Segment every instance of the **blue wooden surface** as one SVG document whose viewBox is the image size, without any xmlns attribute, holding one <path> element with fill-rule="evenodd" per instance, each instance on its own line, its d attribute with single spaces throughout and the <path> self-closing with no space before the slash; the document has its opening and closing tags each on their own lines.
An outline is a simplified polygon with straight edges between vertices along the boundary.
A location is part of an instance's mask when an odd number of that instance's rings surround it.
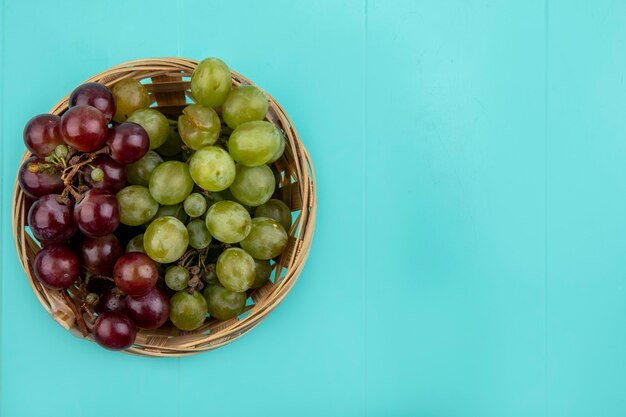
<svg viewBox="0 0 626 417">
<path fill-rule="evenodd" d="M 0 125 L 2 152 L 0 347 L 0 413 L 1 417 L 142 415 L 151 416 L 227 415 L 232 416 L 623 416 L 626 411 L 626 86 L 626 2 L 619 0 L 470 1 L 350 0 L 238 2 L 194 1 L 164 2 L 1 0 Z M 309 261 L 292 293 L 261 326 L 231 345 L 203 355 L 181 359 L 144 359 L 108 352 L 71 336 L 48 317 L 33 295 L 16 258 L 9 219 L 13 182 L 22 151 L 21 130 L 30 116 L 45 111 L 87 77 L 126 60 L 152 56 L 219 57 L 269 91 L 289 112 L 316 165 L 319 205 L 316 235 Z"/>
</svg>

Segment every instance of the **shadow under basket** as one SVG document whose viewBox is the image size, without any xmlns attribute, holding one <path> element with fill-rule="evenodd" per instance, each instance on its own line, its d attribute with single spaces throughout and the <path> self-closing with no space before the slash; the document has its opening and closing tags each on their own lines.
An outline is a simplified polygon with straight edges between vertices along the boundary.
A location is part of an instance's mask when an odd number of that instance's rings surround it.
<svg viewBox="0 0 626 417">
<path fill-rule="evenodd" d="M 292 288 L 302 270 L 310 249 L 315 224 L 316 198 L 314 172 L 309 155 L 301 142 L 291 121 L 283 109 L 269 94 L 269 109 L 266 119 L 284 132 L 286 147 L 283 156 L 272 165 L 278 182 L 274 198 L 284 201 L 292 212 L 294 221 L 290 230 L 288 246 L 275 264 L 272 279 L 262 287 L 250 293 L 244 312 L 238 317 L 223 322 L 211 318 L 195 331 L 180 331 L 168 323 L 156 330 L 139 330 L 134 346 L 126 350 L 127 353 L 152 357 L 169 357 L 190 355 L 214 349 L 229 343 L 254 328 L 279 304 Z M 91 329 L 97 316 L 91 307 L 82 307 L 83 303 L 75 286 L 65 291 L 52 290 L 41 285 L 34 275 L 33 262 L 40 247 L 28 232 L 26 224 L 28 204 L 16 180 L 12 211 L 13 231 L 19 259 L 35 295 L 54 320 L 77 337 L 92 340 Z M 190 78 L 199 61 L 181 58 L 160 58 L 130 61 L 111 68 L 90 78 L 85 82 L 98 82 L 110 87 L 122 79 L 133 78 L 142 82 L 149 90 L 152 106 L 170 118 L 177 119 L 185 106 L 191 103 Z M 68 108 L 68 94 L 49 112 L 61 116 Z M 233 86 L 254 83 L 232 70 Z M 81 330 L 83 321 L 88 331 L 86 337 Z M 26 151 L 23 160 L 32 155 Z M 84 320 L 76 320 L 79 314 Z"/>
</svg>

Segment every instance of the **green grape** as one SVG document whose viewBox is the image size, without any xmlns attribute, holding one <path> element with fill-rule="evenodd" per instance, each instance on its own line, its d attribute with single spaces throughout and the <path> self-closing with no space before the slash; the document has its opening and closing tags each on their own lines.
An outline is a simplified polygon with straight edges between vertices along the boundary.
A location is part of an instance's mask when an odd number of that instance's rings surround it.
<svg viewBox="0 0 626 417">
<path fill-rule="evenodd" d="M 233 129 L 246 122 L 264 119 L 268 110 L 268 100 L 264 93 L 256 86 L 246 85 L 242 85 L 231 90 L 226 100 L 222 106 L 222 116 L 227 125 Z"/>
<path fill-rule="evenodd" d="M 176 204 L 174 205 L 161 205 L 157 211 L 157 212 L 153 218 L 153 220 L 163 217 L 167 216 L 171 216 L 176 218 L 182 222 L 182 223 L 186 223 L 188 219 L 188 215 L 184 210 L 181 204 Z M 148 224 L 145 225 L 147 228 Z"/>
<path fill-rule="evenodd" d="M 233 159 L 239 163 L 248 166 L 259 166 L 268 163 L 275 155 L 280 147 L 281 134 L 275 126 L 266 121 L 252 121 L 240 125 L 233 131 L 228 141 L 228 149 Z"/>
<path fill-rule="evenodd" d="M 189 164 L 189 169 L 194 182 L 200 187 L 208 191 L 221 191 L 229 187 L 235 179 L 236 171 L 235 164 L 232 158 L 224 149 L 214 146 L 207 146 L 195 152 L 191 157 Z"/>
<path fill-rule="evenodd" d="M 145 253 L 145 250 L 143 244 L 143 240 L 144 234 L 139 234 L 131 239 L 126 246 L 125 251 L 126 252 L 140 252 Z"/>
<path fill-rule="evenodd" d="M 203 106 L 196 104 L 187 106 L 183 111 L 183 113 L 178 120 L 178 127 L 180 135 L 184 143 L 193 150 L 198 150 L 203 147 L 215 144 L 219 137 L 221 129 L 221 125 L 220 120 L 217 114 L 212 108 Z"/>
<path fill-rule="evenodd" d="M 175 326 L 181 330 L 188 331 L 195 330 L 203 324 L 208 312 L 206 301 L 202 294 L 196 291 L 191 294 L 185 290 L 175 293 L 170 300 L 170 319 Z"/>
<path fill-rule="evenodd" d="M 280 224 L 273 219 L 262 217 L 252 219 L 252 229 L 246 238 L 240 242 L 240 246 L 256 259 L 263 260 L 268 260 L 274 258 L 283 252 L 287 245 L 288 239 L 288 235 Z"/>
<path fill-rule="evenodd" d="M 191 89 L 192 95 L 196 101 L 204 106 L 211 107 L 218 107 L 225 101 L 231 88 L 232 80 L 230 70 L 224 62 L 216 58 L 208 58 L 199 63 L 193 72 L 191 82 Z"/>
<path fill-rule="evenodd" d="M 251 229 L 251 218 L 248 212 L 244 207 L 237 203 L 232 201 L 224 200 L 214 204 L 208 209 L 206 217 L 206 225 L 210 234 L 217 239 L 222 242 L 231 244 L 239 242 L 247 236 Z"/>
<path fill-rule="evenodd" d="M 179 265 L 175 265 L 167 268 L 165 275 L 165 282 L 167 287 L 175 291 L 179 291 L 185 289 L 189 281 L 190 277 L 189 271 L 185 268 Z"/>
<path fill-rule="evenodd" d="M 270 264 L 269 260 L 259 260 L 255 259 L 255 273 L 256 273 L 254 282 L 251 288 L 255 289 L 263 287 L 270 277 L 274 267 Z"/>
<path fill-rule="evenodd" d="M 181 153 L 182 145 L 182 139 L 176 129 L 171 126 L 168 136 L 163 144 L 155 150 L 161 155 L 167 157 L 173 157 Z"/>
<path fill-rule="evenodd" d="M 268 165 L 278 160 L 283 154 L 285 149 L 286 143 L 284 136 L 280 133 L 280 144 L 278 149 L 272 158 L 268 161 Z"/>
<path fill-rule="evenodd" d="M 160 155 L 153 151 L 148 151 L 141 159 L 131 164 L 127 165 L 127 179 L 130 184 L 137 185 L 148 186 L 151 173 L 159 164 L 163 163 L 163 160 Z"/>
<path fill-rule="evenodd" d="M 150 149 L 156 149 L 165 143 L 170 131 L 167 119 L 162 113 L 157 110 L 148 108 L 149 109 L 140 109 L 135 111 L 126 121 L 136 123 L 143 127 L 148 134 L 150 142 Z"/>
<path fill-rule="evenodd" d="M 216 271 L 219 281 L 223 287 L 231 291 L 238 292 L 243 292 L 250 288 L 254 282 L 256 276 L 256 272 L 254 260 L 246 251 L 240 248 L 227 248 L 219 257 L 216 264 Z"/>
<path fill-rule="evenodd" d="M 211 242 L 212 238 L 207 228 L 204 220 L 200 219 L 195 219 L 190 222 L 187 226 L 189 237 L 189 244 L 192 248 L 197 249 L 203 249 L 209 246 Z"/>
<path fill-rule="evenodd" d="M 237 316 L 243 312 L 247 297 L 245 293 L 239 293 L 231 291 L 219 285 L 208 285 L 204 291 L 204 296 L 208 307 L 208 311 L 211 316 L 219 320 L 226 320 Z"/>
<path fill-rule="evenodd" d="M 232 194 L 237 200 L 246 205 L 254 207 L 261 205 L 269 200 L 273 194 L 275 189 L 275 180 L 273 172 L 267 165 L 263 165 L 254 167 L 249 167 L 242 165 L 237 165 L 236 170 L 236 176 L 234 182 L 230 185 L 230 190 Z"/>
<path fill-rule="evenodd" d="M 119 191 L 116 195 L 120 211 L 120 223 L 131 226 L 138 226 L 147 222 L 154 217 L 159 207 L 158 203 L 154 199 L 146 187 L 138 185 L 132 185 L 126 187 Z"/>
<path fill-rule="evenodd" d="M 189 241 L 189 235 L 187 229 L 183 223 L 177 219 L 171 216 L 165 216 L 152 221 L 144 233 L 144 247 L 148 256 L 158 263 L 171 263 L 177 261 L 186 252 Z"/>
<path fill-rule="evenodd" d="M 207 202 L 205 198 L 202 194 L 198 193 L 191 193 L 184 201 L 184 209 L 187 214 L 191 217 L 198 217 L 202 216 L 205 212 L 207 208 Z"/>
<path fill-rule="evenodd" d="M 207 267 L 207 271 L 203 277 L 204 281 L 208 284 L 218 284 L 219 286 L 219 281 L 217 277 L 216 270 L 216 265 L 214 264 L 209 264 Z"/>
<path fill-rule="evenodd" d="M 161 164 L 154 169 L 150 178 L 149 185 L 150 192 L 156 201 L 161 204 L 170 205 L 177 204 L 183 202 L 193 189 L 194 184 L 187 165 L 179 161 L 168 161 Z"/>
<path fill-rule="evenodd" d="M 146 87 L 138 81 L 134 79 L 129 78 L 117 82 L 111 89 L 116 105 L 116 111 L 113 120 L 119 123 L 126 121 L 130 115 L 138 109 L 147 108 L 150 103 L 150 98 Z"/>
<path fill-rule="evenodd" d="M 276 199 L 270 199 L 265 203 L 255 208 L 254 217 L 266 217 L 271 218 L 279 222 L 286 232 L 290 230 L 292 222 L 292 216 L 291 211 L 287 205 L 283 201 Z"/>
</svg>

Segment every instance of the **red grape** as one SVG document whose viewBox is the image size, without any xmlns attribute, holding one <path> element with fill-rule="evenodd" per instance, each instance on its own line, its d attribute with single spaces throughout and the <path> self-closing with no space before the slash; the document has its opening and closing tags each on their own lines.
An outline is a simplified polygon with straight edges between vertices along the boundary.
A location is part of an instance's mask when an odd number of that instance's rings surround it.
<svg viewBox="0 0 626 417">
<path fill-rule="evenodd" d="M 61 132 L 64 138 L 65 143 L 82 152 L 92 152 L 102 147 L 106 139 L 108 128 L 106 119 L 102 112 L 93 107 L 85 105 L 78 105 L 67 110 L 63 115 L 61 119 Z"/>
<path fill-rule="evenodd" d="M 124 164 L 129 164 L 137 161 L 143 157 L 149 149 L 150 142 L 149 137 L 145 129 L 138 124 L 130 122 L 125 122 L 111 128 L 106 140 L 111 150 L 111 157 L 117 161 Z"/>
<path fill-rule="evenodd" d="M 126 184 L 127 175 L 126 166 L 114 160 L 110 157 L 106 155 L 100 155 L 85 167 L 84 180 L 91 188 L 103 190 L 108 192 L 114 194 L 121 190 Z M 96 168 L 102 170 L 104 175 L 103 179 L 99 181 L 94 181 L 91 176 L 91 172 Z"/>
<path fill-rule="evenodd" d="M 36 278 L 41 282 L 48 287 L 56 289 L 65 289 L 69 287 L 79 278 L 80 272 L 80 262 L 78 256 L 67 246 L 63 244 L 53 244 L 45 247 L 36 255 L 34 265 L 34 270 Z"/>
<path fill-rule="evenodd" d="M 99 313 L 102 313 L 106 311 L 125 312 L 126 308 L 126 296 L 118 287 L 113 287 L 108 289 L 103 292 L 96 307 L 96 311 Z"/>
<path fill-rule="evenodd" d="M 57 194 L 50 194 L 40 198 L 31 206 L 28 216 L 28 223 L 33 234 L 40 242 L 51 243 L 65 241 L 69 239 L 75 232 L 76 228 L 72 211 L 73 205 L 63 205 L 57 201 L 61 196 Z"/>
<path fill-rule="evenodd" d="M 112 233 L 116 229 L 119 224 L 120 219 L 119 206 L 115 195 L 99 190 L 92 189 L 85 193 L 82 200 L 74 206 L 74 219 L 80 230 L 83 234 L 93 237 L 103 236 Z"/>
<path fill-rule="evenodd" d="M 158 270 L 154 261 L 145 254 L 140 252 L 129 252 L 119 258 L 114 267 L 113 273 L 113 277 L 118 288 L 128 295 L 137 296 L 145 294 L 156 285 L 158 277 Z"/>
<path fill-rule="evenodd" d="M 156 329 L 165 323 L 168 319 L 170 308 L 168 297 L 159 289 L 155 287 L 151 289 L 148 293 L 141 296 L 129 296 L 126 300 L 126 312 L 131 319 L 138 327 L 146 329 Z"/>
<path fill-rule="evenodd" d="M 103 347 L 112 350 L 120 350 L 128 348 L 134 343 L 136 336 L 136 327 L 127 316 L 118 312 L 108 311 L 98 316 L 93 328 L 93 333 L 95 341 Z"/>
<path fill-rule="evenodd" d="M 88 271 L 95 274 L 108 276 L 112 273 L 114 264 L 119 257 L 123 255 L 124 251 L 121 244 L 115 235 L 111 234 L 100 237 L 86 237 L 81 243 L 79 249 L 79 253 L 82 264 Z"/>
<path fill-rule="evenodd" d="M 59 116 L 51 114 L 41 114 L 30 119 L 25 126 L 23 134 L 24 143 L 30 152 L 38 156 L 43 157 L 52 153 L 55 149 L 57 145 L 63 144 L 63 139 L 60 128 L 61 120 Z"/>
<path fill-rule="evenodd" d="M 56 168 L 52 167 L 40 170 L 41 164 L 47 164 L 45 160 L 37 157 L 29 157 L 22 165 L 18 173 L 18 181 L 23 192 L 28 196 L 34 198 L 38 198 L 47 194 L 60 193 L 64 190 L 64 186 L 60 173 Z"/>
<path fill-rule="evenodd" d="M 91 106 L 101 111 L 105 117 L 107 123 L 111 121 L 116 109 L 114 98 L 110 90 L 105 86 L 101 84 L 93 82 L 89 82 L 81 85 L 73 91 L 69 99 L 69 108 L 81 105 L 86 105 Z"/>
</svg>

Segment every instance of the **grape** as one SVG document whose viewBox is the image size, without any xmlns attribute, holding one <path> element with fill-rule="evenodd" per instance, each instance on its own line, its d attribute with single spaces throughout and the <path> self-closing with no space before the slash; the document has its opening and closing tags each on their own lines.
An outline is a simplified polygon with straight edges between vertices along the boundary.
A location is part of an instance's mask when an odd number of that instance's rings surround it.
<svg viewBox="0 0 626 417">
<path fill-rule="evenodd" d="M 118 203 L 115 196 L 100 190 L 92 189 L 84 194 L 82 200 L 74 206 L 74 219 L 80 231 L 84 234 L 92 237 L 103 236 L 112 233 L 116 229 L 120 222 L 120 212 Z"/>
<path fill-rule="evenodd" d="M 100 297 L 97 305 L 96 306 L 96 311 L 99 313 L 103 313 L 106 311 L 113 311 L 123 313 L 126 309 L 126 296 L 119 288 L 115 287 L 111 287 L 103 292 L 102 296 Z"/>
<path fill-rule="evenodd" d="M 114 265 L 113 272 L 113 277 L 118 288 L 128 295 L 137 296 L 145 294 L 156 285 L 158 277 L 158 271 L 155 262 L 145 254 L 140 252 L 130 252 L 121 256 Z"/>
<path fill-rule="evenodd" d="M 192 248 L 197 249 L 203 249 L 209 246 L 211 242 L 212 238 L 207 228 L 204 220 L 200 219 L 195 219 L 188 224 L 187 228 L 189 236 L 189 244 Z"/>
<path fill-rule="evenodd" d="M 107 311 L 98 316 L 93 328 L 93 333 L 95 341 L 101 346 L 110 350 L 121 350 L 129 348 L 134 343 L 136 336 L 136 327 L 128 317 L 122 313 L 111 311 Z"/>
<path fill-rule="evenodd" d="M 59 204 L 58 199 L 62 197 L 57 194 L 50 194 L 40 198 L 31 206 L 28 216 L 28 223 L 33 234 L 40 242 L 50 243 L 66 241 L 75 233 L 76 227 L 72 212 L 74 206 Z"/>
<path fill-rule="evenodd" d="M 256 259 L 263 260 L 267 260 L 275 257 L 281 254 L 287 246 L 288 236 L 284 229 L 279 223 L 272 219 L 264 217 L 252 218 L 252 228 L 249 234 L 244 240 L 240 242 L 240 246 Z"/>
<path fill-rule="evenodd" d="M 217 277 L 216 270 L 216 266 L 215 264 L 211 264 L 207 266 L 207 271 L 205 275 L 203 277 L 204 281 L 208 284 L 218 284 L 219 286 L 219 281 Z"/>
<path fill-rule="evenodd" d="M 97 109 L 93 107 L 85 105 L 81 105 L 71 108 L 66 111 L 61 118 L 61 133 L 66 144 L 82 152 L 92 152 L 97 150 L 103 146 L 105 142 L 108 130 L 107 122 L 104 115 Z"/>
<path fill-rule="evenodd" d="M 191 294 L 186 291 L 178 291 L 170 300 L 170 318 L 172 322 L 178 329 L 186 331 L 195 330 L 203 324 L 208 311 L 206 302 L 204 298 L 200 293 L 195 291 Z"/>
<path fill-rule="evenodd" d="M 269 200 L 274 192 L 276 183 L 272 171 L 267 165 L 263 165 L 255 167 L 249 167 L 242 165 L 237 165 L 236 171 L 237 173 L 235 179 L 230 188 L 230 191 L 237 200 L 246 205 L 255 207 L 263 204 Z"/>
<path fill-rule="evenodd" d="M 126 121 L 129 116 L 138 109 L 147 108 L 150 103 L 150 98 L 147 89 L 138 80 L 128 78 L 120 81 L 113 86 L 112 91 L 116 105 L 116 111 L 113 120 L 119 123 Z"/>
<path fill-rule="evenodd" d="M 35 258 L 34 265 L 35 276 L 41 283 L 50 288 L 57 289 L 64 289 L 68 288 L 79 278 L 80 272 L 80 262 L 78 257 L 68 246 L 61 244 L 53 244 L 45 247 L 39 251 Z"/>
<path fill-rule="evenodd" d="M 280 138 L 280 144 L 278 149 L 274 155 L 268 162 L 268 164 L 270 164 L 278 160 L 283 154 L 286 146 L 286 142 L 284 137 L 281 133 Z"/>
<path fill-rule="evenodd" d="M 30 119 L 25 126 L 23 133 L 23 137 L 25 145 L 30 152 L 40 157 L 44 157 L 52 153 L 57 146 L 64 143 L 60 128 L 61 124 L 61 119 L 59 116 L 50 114 L 41 114 Z"/>
<path fill-rule="evenodd" d="M 174 217 L 167 216 L 154 220 L 148 227 L 144 235 L 144 247 L 148 255 L 155 261 L 161 263 L 171 263 L 176 261 L 186 252 L 189 241 L 189 237 L 188 232 L 184 224 Z"/>
<path fill-rule="evenodd" d="M 275 126 L 266 121 L 252 121 L 239 125 L 232 133 L 228 141 L 228 149 L 233 159 L 239 163 L 248 166 L 259 166 L 268 163 L 274 156 L 280 147 L 281 139 L 281 134 Z"/>
<path fill-rule="evenodd" d="M 85 167 L 85 171 L 83 177 L 87 185 L 94 189 L 97 189 L 109 192 L 114 194 L 121 190 L 126 185 L 127 175 L 127 171 L 126 166 L 114 160 L 110 157 L 106 155 L 100 155 Z M 103 178 L 96 182 L 92 177 L 92 173 L 94 169 L 100 169 L 103 174 Z"/>
<path fill-rule="evenodd" d="M 237 316 L 243 312 L 247 297 L 245 293 L 240 293 L 231 291 L 219 285 L 208 285 L 204 291 L 204 296 L 207 303 L 209 314 L 219 320 L 226 320 Z"/>
<path fill-rule="evenodd" d="M 187 214 L 191 217 L 198 217 L 205 213 L 207 207 L 207 203 L 205 198 L 202 194 L 198 193 L 191 193 L 184 201 L 184 209 Z"/>
<path fill-rule="evenodd" d="M 131 164 L 141 159 L 148 151 L 150 143 L 147 133 L 143 127 L 135 123 L 125 122 L 111 128 L 106 140 L 111 150 L 111 157 L 118 162 L 125 164 Z"/>
<path fill-rule="evenodd" d="M 168 318 L 170 310 L 170 306 L 169 301 L 165 294 L 159 288 L 152 288 L 147 294 L 139 296 L 129 296 L 126 301 L 127 306 L 126 311 L 129 317 L 138 327 L 146 329 L 155 329 L 163 325 Z"/>
<path fill-rule="evenodd" d="M 254 282 L 256 274 L 254 259 L 244 250 L 240 248 L 228 248 L 219 256 L 216 265 L 216 271 L 218 279 L 222 286 L 231 291 L 238 292 L 243 292 L 250 288 Z"/>
<path fill-rule="evenodd" d="M 79 253 L 82 265 L 90 272 L 95 274 L 109 276 L 113 270 L 113 266 L 117 260 L 124 252 L 121 244 L 115 235 L 111 234 L 101 237 L 85 237 L 79 247 Z"/>
<path fill-rule="evenodd" d="M 158 204 L 150 194 L 148 188 L 137 185 L 132 185 L 124 188 L 115 195 L 119 204 L 120 214 L 120 223 L 131 226 L 138 226 L 147 222 L 153 218 L 159 208 Z"/>
<path fill-rule="evenodd" d="M 127 244 L 125 250 L 126 253 L 131 252 L 140 252 L 145 253 L 145 249 L 143 245 L 143 241 L 144 235 L 143 233 L 132 238 Z"/>
<path fill-rule="evenodd" d="M 65 187 L 61 177 L 61 173 L 55 168 L 51 166 L 44 160 L 33 156 L 25 160 L 21 166 L 18 173 L 18 181 L 22 190 L 28 197 L 37 198 L 48 194 L 61 193 Z"/>
<path fill-rule="evenodd" d="M 190 277 L 189 271 L 185 268 L 178 265 L 168 267 L 165 274 L 165 281 L 167 286 L 171 289 L 177 291 L 183 290 L 187 287 Z"/>
<path fill-rule="evenodd" d="M 186 223 L 188 219 L 188 215 L 184 210 L 182 204 L 178 204 L 174 205 L 161 205 L 153 219 L 154 220 L 161 217 L 170 216 L 174 217 L 181 221 L 181 222 Z"/>
<path fill-rule="evenodd" d="M 87 105 L 95 108 L 102 112 L 105 117 L 107 124 L 111 121 L 115 112 L 116 107 L 113 95 L 107 87 L 101 84 L 94 82 L 90 82 L 81 85 L 74 90 L 70 96 L 68 104 L 69 108 L 81 105 Z"/>
<path fill-rule="evenodd" d="M 159 154 L 153 151 L 148 151 L 142 158 L 128 166 L 128 181 L 130 184 L 137 185 L 148 186 L 151 173 L 159 164 L 163 163 L 163 160 Z"/>
<path fill-rule="evenodd" d="M 248 212 L 244 207 L 237 203 L 232 201 L 224 200 L 214 204 L 207 210 L 206 221 L 207 229 L 211 235 L 220 241 L 226 243 L 236 243 L 241 241 L 247 236 L 251 229 L 251 218 Z"/>
<path fill-rule="evenodd" d="M 248 85 L 243 85 L 232 89 L 222 107 L 222 116 L 226 124 L 233 129 L 246 122 L 259 120 L 263 120 L 268 110 L 268 100 L 264 93 L 256 86 Z"/>
<path fill-rule="evenodd" d="M 208 58 L 199 63 L 193 72 L 191 82 L 191 91 L 193 96 L 196 101 L 204 106 L 211 107 L 218 107 L 225 101 L 231 88 L 232 80 L 230 70 L 224 62 L 216 58 Z"/>
<path fill-rule="evenodd" d="M 189 171 L 189 167 L 185 163 L 177 161 L 167 161 L 157 166 L 153 171 L 150 177 L 149 186 L 150 193 L 159 204 L 171 205 L 183 202 L 193 189 L 194 183 Z"/>
<path fill-rule="evenodd" d="M 139 109 L 132 114 L 126 121 L 136 123 L 143 127 L 148 134 L 150 143 L 149 148 L 151 149 L 155 149 L 164 144 L 169 134 L 169 124 L 166 117 L 161 113 L 154 109 Z"/>
<path fill-rule="evenodd" d="M 183 142 L 181 137 L 177 130 L 170 126 L 170 128 L 168 136 L 163 144 L 155 150 L 161 155 L 167 157 L 173 157 L 181 153 L 182 146 Z"/>
<path fill-rule="evenodd" d="M 195 104 L 186 107 L 183 111 L 183 114 L 179 116 L 178 123 L 178 129 L 183 142 L 192 149 L 198 150 L 205 146 L 212 145 L 218 140 L 221 129 L 221 125 L 220 120 L 217 114 L 212 108 Z"/>
<path fill-rule="evenodd" d="M 230 186 L 234 180 L 236 173 L 235 163 L 229 154 L 224 149 L 214 146 L 207 146 L 195 152 L 192 156 L 189 162 L 189 169 L 194 182 L 200 187 L 209 191 L 222 191 Z"/>
<path fill-rule="evenodd" d="M 263 287 L 270 277 L 273 270 L 273 267 L 268 260 L 259 260 L 255 259 L 255 271 L 256 273 L 254 282 L 251 288 L 255 289 Z"/>
<path fill-rule="evenodd" d="M 287 205 L 283 201 L 276 199 L 270 199 L 265 203 L 255 208 L 254 217 L 266 217 L 271 218 L 280 223 L 284 230 L 288 232 L 290 230 L 292 222 L 292 216 L 291 211 Z"/>
</svg>

